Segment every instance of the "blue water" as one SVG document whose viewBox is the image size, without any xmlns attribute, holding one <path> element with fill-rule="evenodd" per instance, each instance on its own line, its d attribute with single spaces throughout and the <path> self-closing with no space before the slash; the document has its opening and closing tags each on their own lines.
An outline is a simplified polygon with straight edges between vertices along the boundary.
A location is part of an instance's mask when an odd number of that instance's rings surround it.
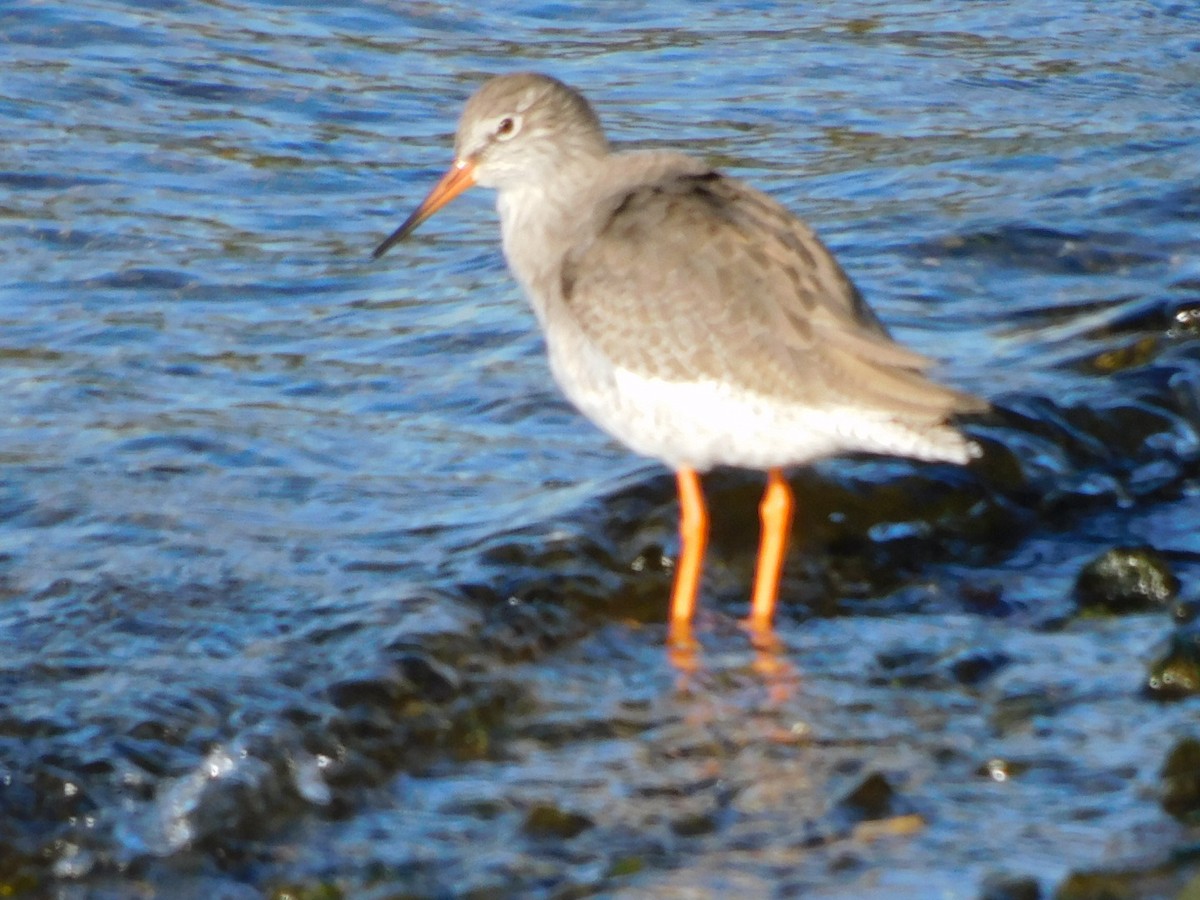
<svg viewBox="0 0 1200 900">
<path fill-rule="evenodd" d="M 1113 544 L 1154 544 L 1194 592 L 1200 413 L 1200 252 L 1200 13 L 1182 3 L 937 3 L 571 4 L 7 3 L 0 14 L 0 685 L 0 883 L 52 896 L 260 896 L 290 885 L 326 884 L 350 896 L 700 892 L 795 890 L 810 896 L 975 896 L 989 872 L 1028 874 L 1049 890 L 1072 868 L 1160 858 L 1189 838 L 1154 802 L 1157 772 L 1172 739 L 1195 731 L 1196 703 L 1148 704 L 1136 691 L 1170 623 L 1165 616 L 1075 619 L 1072 586 L 1080 564 Z M 745 608 L 758 480 L 720 474 L 712 484 L 718 521 L 704 607 L 705 673 L 682 689 L 661 645 L 674 528 L 670 478 L 656 463 L 629 456 L 572 411 L 549 380 L 535 323 L 499 256 L 493 201 L 483 190 L 459 200 L 379 263 L 368 257 L 446 167 L 460 104 L 488 73 L 543 69 L 585 90 L 616 140 L 686 149 L 771 192 L 815 225 L 898 338 L 942 360 L 942 379 L 995 400 L 1002 413 L 975 426 L 990 458 L 968 473 L 898 461 L 832 460 L 800 475 L 802 541 L 793 551 L 779 636 L 796 683 L 770 692 L 735 621 Z M 884 771 L 919 829 L 874 840 L 838 827 L 830 811 L 856 777 Z M 963 653 L 1005 660 L 980 686 L 944 674 Z M 1005 784 L 978 773 L 992 756 L 1029 763 Z M 540 807 L 576 813 L 587 825 L 538 831 Z M 908 657 L 923 676 L 914 688 L 888 674 Z"/>
</svg>

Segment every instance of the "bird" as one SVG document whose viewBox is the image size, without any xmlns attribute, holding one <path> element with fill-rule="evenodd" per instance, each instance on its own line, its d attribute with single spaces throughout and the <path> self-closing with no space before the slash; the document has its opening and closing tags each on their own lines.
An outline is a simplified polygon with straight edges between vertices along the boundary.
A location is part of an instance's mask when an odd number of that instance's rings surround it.
<svg viewBox="0 0 1200 900">
<path fill-rule="evenodd" d="M 578 90 L 545 73 L 519 72 L 491 77 L 469 98 L 458 121 L 452 164 L 410 216 L 372 251 L 376 260 L 456 197 L 474 185 L 495 189 L 504 257 L 543 330 L 551 373 L 566 396 L 586 417 L 634 452 L 660 460 L 676 472 L 680 541 L 669 608 L 668 645 L 690 646 L 710 522 L 699 475 L 721 465 L 767 472 L 760 505 L 761 535 L 747 627 L 753 635 L 771 637 L 795 500 L 783 470 L 827 457 L 862 452 L 962 464 L 980 455 L 980 447 L 959 429 L 955 416 L 987 410 L 986 400 L 930 380 L 931 358 L 896 343 L 813 228 L 766 194 L 694 157 L 667 150 L 626 150 L 612 146 L 592 105 Z"/>
</svg>

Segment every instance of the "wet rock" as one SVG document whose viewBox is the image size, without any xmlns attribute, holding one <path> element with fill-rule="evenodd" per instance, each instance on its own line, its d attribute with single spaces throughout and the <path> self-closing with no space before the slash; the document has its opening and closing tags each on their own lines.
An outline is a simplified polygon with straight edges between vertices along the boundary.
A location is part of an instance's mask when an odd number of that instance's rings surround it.
<svg viewBox="0 0 1200 900">
<path fill-rule="evenodd" d="M 1200 824 L 1200 739 L 1188 738 L 1177 743 L 1168 755 L 1162 770 L 1163 785 L 1162 804 L 1165 811 L 1186 824 Z"/>
<path fill-rule="evenodd" d="M 318 882 L 311 884 L 293 884 L 276 886 L 268 895 L 269 900 L 343 900 L 345 894 L 335 885 L 325 882 Z"/>
<path fill-rule="evenodd" d="M 342 709 L 360 705 L 381 706 L 394 706 L 413 702 L 448 703 L 461 693 L 461 682 L 454 670 L 424 654 L 413 652 L 399 652 L 391 662 L 380 666 L 376 671 L 356 675 L 335 682 L 329 686 L 329 696 L 333 703 Z"/>
<path fill-rule="evenodd" d="M 1179 589 L 1179 582 L 1164 558 L 1151 547 L 1120 547 L 1109 550 L 1087 564 L 1079 574 L 1075 588 L 1076 595 L 1081 607 L 1086 610 L 1118 614 L 1160 609 L 1169 604 L 1175 597 Z"/>
<path fill-rule="evenodd" d="M 41 861 L 34 856 L 28 856 L 6 841 L 0 843 L 0 897 L 41 896 L 42 873 L 38 871 L 41 867 Z"/>
<path fill-rule="evenodd" d="M 1195 621 L 1200 617 L 1200 598 L 1191 597 L 1177 599 L 1171 606 L 1170 613 L 1173 620 L 1176 624 L 1185 625 Z"/>
<path fill-rule="evenodd" d="M 898 809 L 900 805 L 896 791 L 882 773 L 874 772 L 868 775 L 839 800 L 835 808 L 838 814 L 853 823 L 882 819 L 908 811 L 907 809 Z"/>
<path fill-rule="evenodd" d="M 995 873 L 986 877 L 981 887 L 980 900 L 1040 900 L 1042 894 L 1037 880 L 1029 876 L 1018 876 L 1005 873 Z"/>
<path fill-rule="evenodd" d="M 959 595 L 964 608 L 969 611 L 985 616 L 996 618 L 1006 618 L 1018 610 L 1005 596 L 1003 586 L 996 584 L 976 584 L 966 583 L 959 588 Z"/>
<path fill-rule="evenodd" d="M 1175 900 L 1198 900 L 1200 880 L 1188 871 L 1187 864 L 1179 865 L 1188 856 L 1177 851 L 1172 854 L 1176 861 L 1166 863 L 1149 859 L 1145 865 L 1136 865 L 1127 869 L 1111 869 L 1076 871 L 1066 877 L 1053 895 L 1054 900 L 1142 900 L 1146 898 L 1161 898 Z"/>
<path fill-rule="evenodd" d="M 869 683 L 877 685 L 916 687 L 935 687 L 949 683 L 972 686 L 982 683 L 1010 662 L 1012 658 L 1000 651 L 985 649 L 969 649 L 948 658 L 931 651 L 906 649 L 897 651 L 883 651 L 876 655 L 874 670 L 869 676 Z"/>
<path fill-rule="evenodd" d="M 671 822 L 671 828 L 674 833 L 682 837 L 692 837 L 714 832 L 717 827 L 717 820 L 711 812 L 700 812 L 696 813 L 688 813 L 680 816 Z"/>
<path fill-rule="evenodd" d="M 968 686 L 975 686 L 986 680 L 1002 668 L 1011 662 L 1011 657 L 1004 652 L 992 650 L 976 650 L 962 654 L 950 663 L 950 673 L 958 683 Z"/>
<path fill-rule="evenodd" d="M 1174 900 L 1200 900 L 1200 875 L 1197 875 L 1185 885 Z"/>
<path fill-rule="evenodd" d="M 486 678 L 461 676 L 434 660 L 410 657 L 334 683 L 325 690 L 331 703 L 329 712 L 320 722 L 319 736 L 333 747 L 312 750 L 335 760 L 324 772 L 324 779 L 335 788 L 335 804 L 338 793 L 384 782 L 399 770 L 424 767 L 450 758 L 461 761 L 485 758 L 495 750 L 495 736 L 518 698 L 512 683 L 490 675 Z"/>
<path fill-rule="evenodd" d="M 846 839 L 867 842 L 881 838 L 910 835 L 925 827 L 924 819 L 913 812 L 910 805 L 895 789 L 885 775 L 879 772 L 871 772 L 862 777 L 831 806 L 827 814 L 819 819 L 807 822 L 803 829 L 804 835 L 797 845 L 813 849 Z"/>
<path fill-rule="evenodd" d="M 375 674 L 366 674 L 343 679 L 329 686 L 329 698 L 338 708 L 347 709 L 358 707 L 393 707 L 412 696 L 411 688 L 396 669 Z"/>
<path fill-rule="evenodd" d="M 445 703 L 455 698 L 461 690 L 461 682 L 454 670 L 423 654 L 409 652 L 400 654 L 394 661 L 397 668 L 422 697 L 435 703 Z"/>
<path fill-rule="evenodd" d="M 612 862 L 605 876 L 609 878 L 619 878 L 638 874 L 646 868 L 647 862 L 642 856 L 625 856 L 618 858 Z"/>
<path fill-rule="evenodd" d="M 84 761 L 76 757 L 54 755 L 39 760 L 36 765 L 25 771 L 5 771 L 3 796 L 0 800 L 0 834 L 18 823 L 28 824 L 37 821 L 61 821 L 93 813 L 99 807 L 88 792 Z M 17 833 L 25 829 L 15 828 Z"/>
<path fill-rule="evenodd" d="M 525 833 L 533 837 L 567 839 L 573 838 L 592 827 L 594 823 L 585 815 L 548 803 L 537 803 L 528 810 L 522 827 Z"/>
<path fill-rule="evenodd" d="M 1179 700 L 1200 693 L 1200 622 L 1193 622 L 1175 630 L 1169 641 L 1166 653 L 1150 665 L 1150 673 L 1145 684 L 1144 691 L 1149 698 L 1167 701 Z"/>
<path fill-rule="evenodd" d="M 1061 883 L 1053 896 L 1055 900 L 1137 900 L 1142 896 L 1136 883 L 1136 879 L 1128 873 L 1120 872 L 1111 873 L 1103 872 L 1076 872 L 1071 874 Z"/>
<path fill-rule="evenodd" d="M 849 872 L 861 869 L 865 864 L 862 856 L 856 853 L 845 852 L 836 855 L 830 861 L 829 868 L 832 873 Z"/>
<path fill-rule="evenodd" d="M 567 640 L 576 626 L 575 621 L 561 605 L 553 591 L 546 591 L 546 596 L 540 598 L 531 587 L 518 596 L 515 592 L 489 610 L 482 637 L 485 648 L 507 661 L 527 661 L 540 658 Z"/>
<path fill-rule="evenodd" d="M 869 683 L 877 685 L 908 686 L 932 686 L 938 682 L 937 664 L 939 659 L 935 653 L 923 650 L 904 650 L 895 651 L 882 651 L 876 655 L 876 666 L 878 671 L 870 676 Z"/>
</svg>

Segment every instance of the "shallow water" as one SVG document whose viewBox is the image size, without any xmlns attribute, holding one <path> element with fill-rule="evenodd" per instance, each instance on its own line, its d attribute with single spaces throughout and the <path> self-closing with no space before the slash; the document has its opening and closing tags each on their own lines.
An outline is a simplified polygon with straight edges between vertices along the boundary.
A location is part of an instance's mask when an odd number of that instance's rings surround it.
<svg viewBox="0 0 1200 900">
<path fill-rule="evenodd" d="M 1184 852 L 1199 836 L 1159 808 L 1157 776 L 1173 740 L 1196 732 L 1197 700 L 1151 703 L 1139 691 L 1172 623 L 1164 613 L 1081 618 L 1072 590 L 1080 566 L 1112 545 L 1155 545 L 1195 597 L 1200 401 L 1200 16 L 1186 3 L 835 3 L 798 11 L 793 4 L 517 4 L 500 13 L 465 4 L 22 3 L 0 10 L 0 364 L 0 647 L 0 886 L 53 896 L 256 896 L 325 888 L 333 896 L 621 894 L 977 897 L 996 872 L 1031 877 L 1048 892 L 1073 870 L 1167 866 L 1165 897 L 1195 870 Z M 749 579 L 759 479 L 726 472 L 709 479 L 717 521 L 701 626 L 701 671 L 683 683 L 661 647 L 675 515 L 669 474 L 616 448 L 568 407 L 549 380 L 532 316 L 503 268 L 490 196 L 469 194 L 378 264 L 368 256 L 446 166 L 459 105 L 487 73 L 543 68 L 588 92 L 615 139 L 695 152 L 773 193 L 814 223 L 898 338 L 943 360 L 944 380 L 995 400 L 998 413 L 971 426 L 989 454 L 969 471 L 890 460 L 833 460 L 795 476 L 802 499 L 772 674 L 736 626 Z M 876 773 L 894 794 L 865 812 L 845 798 Z"/>
</svg>

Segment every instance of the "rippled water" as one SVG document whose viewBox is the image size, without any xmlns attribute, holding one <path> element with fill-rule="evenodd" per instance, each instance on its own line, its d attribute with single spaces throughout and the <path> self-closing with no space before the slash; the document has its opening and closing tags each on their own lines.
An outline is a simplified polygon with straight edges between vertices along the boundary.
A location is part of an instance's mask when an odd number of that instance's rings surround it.
<svg viewBox="0 0 1200 900">
<path fill-rule="evenodd" d="M 1200 16 L 1188 3 L 1018 3 L 648 4 L 394 4 L 19 2 L 0 8 L 0 429 L 0 890 L 59 896 L 379 896 L 644 894 L 974 897 L 999 873 L 1033 878 L 1048 892 L 1072 870 L 1170 865 L 1164 897 L 1191 871 L 1172 854 L 1198 838 L 1157 805 L 1158 773 L 1172 740 L 1196 732 L 1197 701 L 1148 703 L 1138 689 L 1171 624 L 1164 614 L 1079 618 L 1072 589 L 1080 565 L 1111 545 L 1154 544 L 1195 597 L 1200 401 Z M 787 673 L 766 674 L 734 622 L 744 608 L 759 480 L 721 472 L 709 481 L 718 521 L 704 604 L 702 672 L 682 686 L 661 647 L 675 513 L 668 474 L 614 446 L 570 409 L 550 383 L 532 317 L 504 269 L 487 192 L 462 199 L 379 264 L 368 256 L 445 167 L 460 103 L 487 73 L 542 68 L 586 90 L 616 140 L 688 149 L 769 190 L 815 224 L 899 338 L 944 360 L 944 379 L 997 401 L 998 412 L 973 426 L 989 456 L 969 471 L 890 460 L 835 460 L 796 475 L 802 506 L 779 631 Z M 892 794 L 864 802 L 854 788 L 883 781 Z"/>
</svg>

